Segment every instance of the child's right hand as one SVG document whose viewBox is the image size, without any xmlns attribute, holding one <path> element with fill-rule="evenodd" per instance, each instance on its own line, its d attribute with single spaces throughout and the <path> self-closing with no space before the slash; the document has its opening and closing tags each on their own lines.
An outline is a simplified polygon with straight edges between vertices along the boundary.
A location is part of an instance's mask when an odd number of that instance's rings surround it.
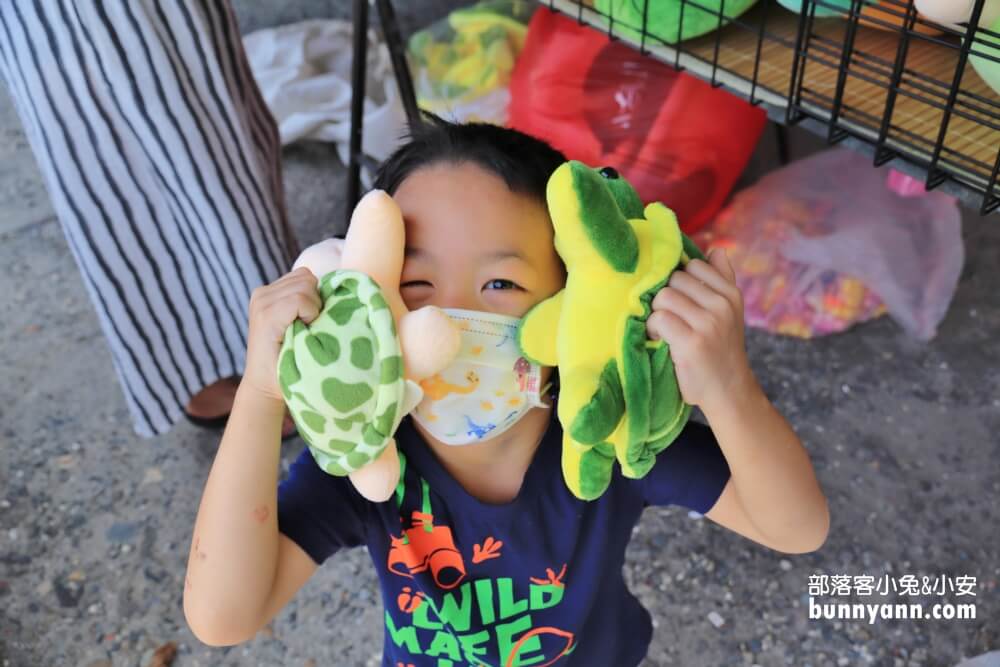
<svg viewBox="0 0 1000 667">
<path fill-rule="evenodd" d="M 256 288 L 252 293 L 249 308 L 249 329 L 245 372 L 240 383 L 268 398 L 272 398 L 280 402 L 284 401 L 277 379 L 277 369 L 278 355 L 288 326 L 297 318 L 308 324 L 318 316 L 322 305 L 318 291 L 318 280 L 309 269 L 302 267 L 286 274 L 270 284 Z"/>
</svg>

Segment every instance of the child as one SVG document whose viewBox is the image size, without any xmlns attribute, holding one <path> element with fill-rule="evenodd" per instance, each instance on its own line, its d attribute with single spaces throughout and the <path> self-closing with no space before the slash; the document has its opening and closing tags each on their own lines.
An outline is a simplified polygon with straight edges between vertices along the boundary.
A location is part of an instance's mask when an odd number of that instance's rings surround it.
<svg viewBox="0 0 1000 667">
<path fill-rule="evenodd" d="M 294 271 L 252 293 L 246 371 L 205 489 L 194 528 L 184 595 L 184 612 L 191 629 L 205 643 L 220 646 L 248 641 L 282 609 L 320 564 L 341 548 L 367 545 L 378 573 L 385 610 L 384 665 L 639 665 L 653 633 L 650 615 L 628 591 L 622 576 L 625 548 L 644 507 L 679 503 L 752 540 L 781 552 L 802 553 L 817 549 L 825 539 L 829 522 L 826 501 L 801 443 L 758 386 L 745 357 L 741 298 L 726 254 L 714 251 L 707 262 L 694 260 L 657 294 L 647 329 L 650 337 L 668 341 L 684 399 L 701 408 L 712 428 L 691 421 L 642 480 L 626 479 L 618 471 L 604 495 L 588 503 L 571 495 L 560 468 L 561 432 L 551 395 L 527 392 L 521 399 L 537 404 L 503 432 L 448 439 L 431 419 L 405 419 L 396 434 L 403 476 L 396 496 L 381 504 L 363 500 L 347 479 L 322 473 L 305 448 L 279 489 L 277 482 L 283 401 L 276 379 L 277 354 L 286 327 L 297 317 L 308 323 L 320 312 L 316 278 L 305 270 Z M 547 177 L 566 159 L 546 144 L 512 130 L 477 124 L 455 125 L 432 118 L 380 168 L 375 186 L 393 194 L 406 219 L 407 248 L 401 291 L 410 309 L 428 304 L 489 314 L 481 317 L 512 325 L 537 303 L 559 291 L 565 281 L 545 203 Z M 491 400 L 474 380 L 464 389 L 472 400 Z M 552 369 L 542 369 L 541 386 L 550 380 Z"/>
</svg>

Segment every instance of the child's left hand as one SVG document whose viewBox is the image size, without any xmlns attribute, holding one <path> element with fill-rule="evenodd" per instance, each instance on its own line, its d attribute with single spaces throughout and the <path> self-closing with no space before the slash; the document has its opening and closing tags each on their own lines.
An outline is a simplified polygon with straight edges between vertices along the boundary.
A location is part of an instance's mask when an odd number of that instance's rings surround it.
<svg viewBox="0 0 1000 667">
<path fill-rule="evenodd" d="M 715 248 L 707 254 L 708 262 L 696 259 L 689 262 L 684 269 L 675 271 L 665 287 L 658 292 L 652 303 L 653 311 L 647 321 L 647 334 L 652 339 L 662 339 L 668 343 L 680 390 L 685 402 L 703 407 L 723 400 L 734 391 L 743 391 L 753 378 L 745 352 L 743 321 L 743 299 L 735 280 L 735 273 L 724 250 Z"/>
</svg>

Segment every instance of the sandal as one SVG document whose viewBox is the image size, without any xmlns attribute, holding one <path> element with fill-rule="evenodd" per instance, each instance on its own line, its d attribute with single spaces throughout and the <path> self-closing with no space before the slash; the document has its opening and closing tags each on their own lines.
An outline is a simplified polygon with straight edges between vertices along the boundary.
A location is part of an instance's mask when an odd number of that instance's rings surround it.
<svg viewBox="0 0 1000 667">
<path fill-rule="evenodd" d="M 183 412 L 186 419 L 194 425 L 205 429 L 218 431 L 224 429 L 230 416 L 230 411 L 211 417 L 198 416 L 191 413 L 185 408 Z M 286 407 L 282 429 L 281 441 L 286 442 L 297 435 L 297 429 Z M 240 376 L 232 376 L 218 381 L 211 386 L 216 386 L 222 383 L 228 383 L 235 389 L 241 380 Z"/>
</svg>

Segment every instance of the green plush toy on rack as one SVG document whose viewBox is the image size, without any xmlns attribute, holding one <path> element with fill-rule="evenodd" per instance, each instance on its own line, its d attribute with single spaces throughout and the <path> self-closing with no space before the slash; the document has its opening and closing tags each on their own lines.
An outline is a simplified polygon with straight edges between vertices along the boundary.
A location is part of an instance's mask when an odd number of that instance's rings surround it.
<svg viewBox="0 0 1000 667">
<path fill-rule="evenodd" d="M 690 0 L 683 3 L 679 0 L 595 0 L 595 7 L 604 17 L 605 21 L 613 24 L 615 34 L 623 35 L 640 42 L 643 25 L 646 25 L 646 44 L 651 45 L 657 41 L 672 44 L 709 33 L 744 13 L 754 5 L 757 0 Z"/>
<path fill-rule="evenodd" d="M 626 477 L 641 478 L 653 467 L 656 455 L 672 443 L 687 421 L 692 408 L 682 400 L 667 343 L 647 338 L 646 325 L 654 296 L 689 259 L 705 257 L 679 227 L 674 213 L 659 202 L 644 207 L 636 191 L 611 168 L 595 170 L 575 160 L 561 165 L 547 181 L 547 203 L 555 230 L 555 248 L 567 267 L 566 288 L 528 311 L 520 326 L 517 339 L 525 357 L 543 365 L 557 366 L 561 384 L 557 412 L 564 431 L 562 466 L 566 484 L 577 497 L 589 500 L 599 497 L 610 484 L 616 459 Z"/>
</svg>

